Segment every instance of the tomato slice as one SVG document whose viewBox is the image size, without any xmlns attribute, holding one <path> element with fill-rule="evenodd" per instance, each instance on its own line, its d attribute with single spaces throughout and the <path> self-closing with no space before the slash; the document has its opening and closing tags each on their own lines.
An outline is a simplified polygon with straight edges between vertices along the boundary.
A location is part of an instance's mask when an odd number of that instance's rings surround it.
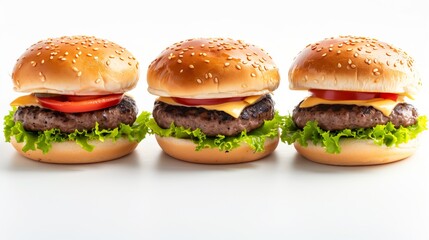
<svg viewBox="0 0 429 240">
<path fill-rule="evenodd" d="M 61 95 L 53 97 L 38 97 L 38 100 L 41 106 L 57 111 L 68 113 L 88 112 L 110 107 L 116 105 L 121 102 L 124 94 L 110 94 L 112 95 L 92 96 L 79 96 Z"/>
<path fill-rule="evenodd" d="M 365 92 L 347 91 L 326 90 L 318 89 L 310 89 L 309 91 L 311 92 L 313 96 L 329 100 L 367 100 L 377 98 L 381 98 L 390 99 L 394 101 L 396 101 L 398 97 L 398 94 L 390 93 Z"/>
<path fill-rule="evenodd" d="M 180 104 L 191 106 L 206 105 L 215 105 L 224 103 L 228 102 L 241 101 L 245 99 L 247 97 L 240 97 L 220 98 L 200 99 L 184 98 L 172 97 L 174 101 Z"/>
</svg>

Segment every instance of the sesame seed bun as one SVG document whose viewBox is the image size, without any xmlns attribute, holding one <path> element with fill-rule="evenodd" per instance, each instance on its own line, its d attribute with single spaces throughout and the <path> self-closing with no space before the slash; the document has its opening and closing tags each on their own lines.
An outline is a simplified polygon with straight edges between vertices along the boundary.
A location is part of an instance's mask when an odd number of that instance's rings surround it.
<svg viewBox="0 0 429 240">
<path fill-rule="evenodd" d="M 170 97 L 203 98 L 218 98 L 235 97 L 266 94 L 273 91 L 278 87 L 280 78 L 278 70 L 271 58 L 264 50 L 252 45 L 239 40 L 219 38 L 199 38 L 182 41 L 174 44 L 164 50 L 150 65 L 147 73 L 148 91 L 155 95 Z"/>
<path fill-rule="evenodd" d="M 121 138 L 113 142 L 113 141 L 107 138 L 104 142 L 92 140 L 87 142 L 94 146 L 94 150 L 90 152 L 83 149 L 73 141 L 62 142 L 53 143 L 51 148 L 48 153 L 43 153 L 40 149 L 23 152 L 24 143 L 17 143 L 15 138 L 11 137 L 11 143 L 17 151 L 19 153 L 25 157 L 33 160 L 48 163 L 72 164 L 93 163 L 107 161 L 119 158 L 132 152 L 137 147 L 138 143 L 127 140 L 129 139 Z"/>
<path fill-rule="evenodd" d="M 335 38 L 328 38 L 314 44 L 310 44 L 298 54 L 289 70 L 290 89 L 296 90 L 313 89 L 321 89 L 368 92 L 382 92 L 402 94 L 408 96 L 414 96 L 419 85 L 420 79 L 413 65 L 414 61 L 407 53 L 387 43 L 379 41 L 375 39 L 362 37 L 342 36 Z"/>
<path fill-rule="evenodd" d="M 12 76 L 14 84 L 14 90 L 21 92 L 44 93 L 51 93 L 69 95 L 99 95 L 115 93 L 123 93 L 135 87 L 139 77 L 138 63 L 131 53 L 115 43 L 106 40 L 88 36 L 73 36 L 71 37 L 50 38 L 38 42 L 27 49 L 18 60 L 13 71 Z"/>
<path fill-rule="evenodd" d="M 279 138 L 266 139 L 263 152 L 254 152 L 247 144 L 243 143 L 238 147 L 228 152 L 220 151 L 218 149 L 206 148 L 199 151 L 195 151 L 195 145 L 190 139 L 182 139 L 171 137 L 161 137 L 156 134 L 156 140 L 165 153 L 174 158 L 187 162 L 207 164 L 227 164 L 248 162 L 258 160 L 267 156 L 275 150 L 279 142 Z"/>
<path fill-rule="evenodd" d="M 384 145 L 382 146 L 377 145 L 371 140 L 344 139 L 340 140 L 341 152 L 338 154 L 327 153 L 325 149 L 322 147 L 309 142 L 307 147 L 303 147 L 298 143 L 294 143 L 294 146 L 298 153 L 310 160 L 319 163 L 332 165 L 355 166 L 372 165 L 383 164 L 398 161 L 406 158 L 414 154 L 418 146 L 418 139 L 413 139 L 406 143 L 396 146 L 388 147 Z"/>
</svg>

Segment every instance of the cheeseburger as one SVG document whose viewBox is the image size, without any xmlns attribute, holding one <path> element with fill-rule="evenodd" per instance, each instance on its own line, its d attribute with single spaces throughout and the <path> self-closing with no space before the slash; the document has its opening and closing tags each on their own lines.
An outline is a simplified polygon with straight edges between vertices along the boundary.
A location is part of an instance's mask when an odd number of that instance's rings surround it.
<svg viewBox="0 0 429 240">
<path fill-rule="evenodd" d="M 36 43 L 27 49 L 17 61 L 12 73 L 13 84 L 16 91 L 30 93 L 14 100 L 10 105 L 14 108 L 4 119 L 4 132 L 6 140 L 12 144 L 19 153 L 28 158 L 38 161 L 54 163 L 88 163 L 105 161 L 121 157 L 133 151 L 146 134 L 147 129 L 144 123 L 149 114 L 144 112 L 137 118 L 138 111 L 135 101 L 124 93 L 135 87 L 139 78 L 138 63 L 133 55 L 125 49 L 115 43 L 105 40 L 87 36 L 73 36 L 71 37 L 50 38 Z"/>
<path fill-rule="evenodd" d="M 306 158 L 316 162 L 335 165 L 370 165 L 394 162 L 408 157 L 415 152 L 417 144 L 416 138 L 426 127 L 426 117 L 418 115 L 416 108 L 410 104 L 405 102 L 406 97 L 413 99 L 421 83 L 415 68 L 413 59 L 405 52 L 387 43 L 370 38 L 346 36 L 341 36 L 336 38 L 329 38 L 309 45 L 298 54 L 289 70 L 289 85 L 291 90 L 309 90 L 310 96 L 300 102 L 293 111 L 293 115 L 285 120 L 282 135 L 282 140 L 294 145 L 297 151 Z"/>
<path fill-rule="evenodd" d="M 270 56 L 263 50 L 257 47 L 238 40 L 218 38 L 199 38 L 178 42 L 166 48 L 149 66 L 147 75 L 148 91 L 153 94 L 159 96 L 155 102 L 153 112 L 153 118 L 149 123 L 150 132 L 155 134 L 160 147 L 169 155 L 180 160 L 198 163 L 217 164 L 246 162 L 260 159 L 274 151 L 277 146 L 279 139 L 278 133 L 279 117 L 275 112 L 273 99 L 270 94 L 279 86 L 279 72 Z"/>
</svg>

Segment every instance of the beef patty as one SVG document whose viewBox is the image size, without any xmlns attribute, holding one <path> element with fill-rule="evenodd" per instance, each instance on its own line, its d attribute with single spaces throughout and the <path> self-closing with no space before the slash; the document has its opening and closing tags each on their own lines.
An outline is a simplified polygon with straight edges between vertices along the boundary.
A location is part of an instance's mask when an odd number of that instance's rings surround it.
<svg viewBox="0 0 429 240">
<path fill-rule="evenodd" d="M 271 120 L 274 116 L 274 103 L 270 95 L 265 95 L 263 98 L 254 104 L 249 106 L 244 109 L 239 117 L 235 118 L 228 114 L 222 111 L 208 110 L 198 107 L 190 107 L 170 105 L 160 101 L 156 101 L 155 104 L 152 115 L 159 126 L 163 128 L 169 128 L 172 122 L 177 126 L 181 126 L 194 130 L 198 128 L 208 136 L 214 136 L 218 135 L 233 136 L 238 134 L 245 130 L 249 132 L 261 126 L 264 122 L 264 120 Z"/>
<path fill-rule="evenodd" d="M 299 128 L 303 128 L 308 121 L 317 121 L 320 128 L 327 130 L 340 130 L 344 129 L 369 128 L 378 125 L 383 125 L 391 121 L 396 127 L 403 126 L 405 127 L 416 124 L 418 115 L 416 108 L 410 104 L 404 103 L 400 103 L 395 106 L 395 108 L 389 116 L 385 116 L 382 112 L 370 106 L 344 105 L 334 105 L 322 104 L 307 108 L 299 108 L 299 104 L 293 111 L 293 120 Z"/>
<path fill-rule="evenodd" d="M 80 131 L 85 130 L 90 130 L 95 127 L 97 121 L 99 125 L 99 129 L 112 129 L 118 127 L 122 123 L 132 125 L 136 118 L 138 110 L 135 102 L 130 96 L 125 96 L 118 105 L 107 108 L 89 112 L 75 113 L 65 113 L 35 106 L 19 107 L 14 115 L 14 120 L 17 121 L 22 122 L 25 130 L 30 131 L 40 131 L 49 130 L 55 128 L 60 129 L 61 132 L 68 133 L 73 133 L 76 129 Z"/>
</svg>

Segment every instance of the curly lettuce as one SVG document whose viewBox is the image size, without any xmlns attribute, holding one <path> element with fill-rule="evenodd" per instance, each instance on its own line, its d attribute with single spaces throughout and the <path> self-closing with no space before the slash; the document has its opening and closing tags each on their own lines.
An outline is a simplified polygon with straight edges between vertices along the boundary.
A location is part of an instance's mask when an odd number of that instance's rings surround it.
<svg viewBox="0 0 429 240">
<path fill-rule="evenodd" d="M 284 117 L 280 128 L 282 129 L 281 138 L 282 142 L 286 142 L 290 144 L 297 142 L 302 146 L 307 147 L 309 141 L 315 145 L 319 145 L 325 148 L 327 153 L 341 153 L 340 140 L 345 138 L 362 139 L 366 139 L 373 140 L 374 143 L 378 145 L 385 145 L 389 147 L 396 146 L 400 144 L 405 143 L 417 137 L 417 135 L 427 129 L 427 116 L 419 116 L 416 124 L 406 127 L 401 126 L 397 129 L 393 123 L 389 122 L 385 125 L 380 125 L 370 128 L 346 129 L 338 131 L 327 131 L 320 128 L 316 121 L 310 121 L 305 125 L 303 129 L 298 128 L 293 121 L 291 116 Z"/>
<path fill-rule="evenodd" d="M 10 142 L 12 136 L 19 143 L 25 143 L 22 149 L 23 153 L 32 150 L 40 149 L 43 153 L 48 153 L 52 146 L 52 143 L 60 142 L 73 141 L 80 145 L 85 150 L 91 152 L 95 147 L 89 143 L 92 140 L 97 140 L 103 142 L 107 139 L 115 141 L 121 138 L 126 138 L 130 141 L 139 142 L 144 139 L 148 131 L 146 123 L 150 117 L 150 112 L 142 112 L 137 118 L 133 125 L 120 124 L 119 127 L 112 129 L 99 129 L 98 122 L 93 129 L 80 131 L 76 130 L 72 133 L 63 133 L 58 129 L 53 129 L 42 131 L 32 132 L 34 131 L 26 131 L 21 122 L 16 122 L 12 119 L 17 108 L 13 108 L 4 118 L 4 134 L 6 142 Z"/>
<path fill-rule="evenodd" d="M 270 139 L 275 138 L 279 136 L 279 127 L 284 118 L 276 112 L 273 119 L 265 121 L 261 127 L 249 132 L 243 130 L 238 136 L 230 136 L 218 135 L 215 137 L 208 137 L 200 129 L 192 130 L 188 128 L 175 126 L 173 122 L 168 129 L 162 129 L 152 117 L 147 123 L 149 129 L 149 133 L 158 135 L 162 137 L 172 137 L 192 140 L 196 145 L 195 150 L 198 151 L 207 148 L 217 149 L 220 151 L 230 151 L 238 147 L 243 143 L 245 143 L 250 146 L 250 148 L 256 152 L 264 152 L 264 144 L 267 138 Z"/>
</svg>

